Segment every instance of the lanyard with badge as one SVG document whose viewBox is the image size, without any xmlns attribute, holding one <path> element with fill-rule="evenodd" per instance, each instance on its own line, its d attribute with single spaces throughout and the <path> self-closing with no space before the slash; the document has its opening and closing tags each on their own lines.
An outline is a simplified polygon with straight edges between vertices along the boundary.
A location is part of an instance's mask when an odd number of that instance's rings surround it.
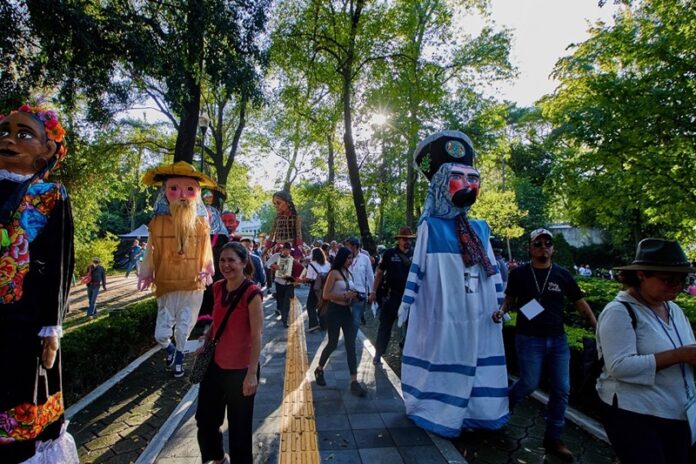
<svg viewBox="0 0 696 464">
<path fill-rule="evenodd" d="M 687 400 L 685 410 L 691 433 L 691 444 L 696 443 L 696 394 L 693 394 L 687 381 L 686 372 L 683 362 L 679 364 L 687 396 Z M 681 347 L 684 346 L 683 342 L 671 313 L 670 306 L 666 303 L 664 303 L 668 317 L 668 321 L 671 321 L 673 327 Z M 666 329 L 663 323 L 654 311 L 651 310 L 665 334 L 675 349 L 678 348 L 676 344 Z"/>
<path fill-rule="evenodd" d="M 540 303 L 540 302 L 547 287 L 548 281 L 553 267 L 553 263 L 549 268 L 542 286 L 540 288 L 534 268 L 531 264 L 530 269 L 534 280 L 538 295 L 538 298 L 533 298 L 527 303 L 520 308 L 520 312 L 522 312 L 529 321 L 544 311 L 544 307 Z"/>
</svg>

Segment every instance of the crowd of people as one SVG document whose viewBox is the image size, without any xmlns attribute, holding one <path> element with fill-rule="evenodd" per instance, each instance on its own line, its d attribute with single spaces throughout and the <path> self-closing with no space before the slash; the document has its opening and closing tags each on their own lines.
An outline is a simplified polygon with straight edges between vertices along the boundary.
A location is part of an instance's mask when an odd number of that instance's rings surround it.
<svg viewBox="0 0 696 464">
<path fill-rule="evenodd" d="M 570 301 L 596 333 L 603 369 L 597 382 L 602 422 L 620 462 L 687 463 L 696 432 L 695 338 L 689 320 L 674 300 L 681 291 L 696 292 L 692 275 L 696 271 L 677 242 L 650 237 L 639 242 L 633 262 L 615 269 L 624 289 L 595 317 L 572 273 L 553 262 L 553 233 L 540 227 L 528 235 L 529 262 L 518 266 L 504 262 L 501 243 L 492 238 L 487 223 L 467 217 L 482 185 L 471 140 L 459 131 L 441 131 L 426 138 L 417 147 L 413 159 L 430 183 L 417 231 L 404 226 L 394 237 L 394 247 L 380 246 L 372 257 L 355 236 L 327 243 L 316 239 L 310 247 L 303 242 L 301 221 L 289 192 L 276 192 L 271 199 L 277 214 L 269 235 L 261 241 L 238 236 L 236 213 L 220 210 L 226 193 L 209 177 L 183 161 L 150 169 L 143 177 L 144 184 L 159 187 L 147 243 L 134 242 L 128 254 L 127 272 L 136 271 L 140 291 L 154 289 L 158 309 L 154 338 L 164 351 L 164 366 L 177 378 L 185 375 L 183 361 L 192 327 L 201 319 L 209 325 L 196 352 L 203 367 L 196 416 L 200 452 L 204 463 L 253 462 L 252 429 L 254 398 L 259 385 L 264 318 L 262 302 L 266 291 L 274 295 L 278 320 L 287 329 L 291 301 L 299 284 L 310 288 L 306 305 L 308 332 L 326 332 L 327 340 L 314 373 L 316 385 L 327 386 L 324 370 L 342 335 L 350 374 L 349 391 L 360 398 L 369 395 L 369 388 L 358 379 L 356 337 L 370 304 L 378 310 L 379 323 L 373 365 L 380 366 L 396 323 L 403 328 L 401 381 L 407 416 L 421 428 L 451 438 L 470 428 L 496 430 L 506 425 L 518 404 L 547 378 L 549 387 L 544 448 L 564 460 L 573 461 L 573 453 L 562 440 L 570 386 L 570 351 L 565 330 L 564 304 Z M 25 105 L 0 119 L 0 173 L 2 244 L 2 293 L 0 317 L 0 370 L 13 376 L 0 391 L 0 462 L 21 463 L 42 452 L 44 462 L 78 463 L 74 441 L 64 426 L 59 343 L 74 264 L 70 202 L 63 185 L 46 180 L 66 155 L 64 132 L 54 111 Z M 509 387 L 501 323 L 510 311 L 517 312 L 515 347 L 520 378 Z M 100 287 L 106 290 L 106 273 L 96 256 L 83 273 L 89 296 L 88 315 L 93 316 Z M 224 451 L 221 429 L 225 416 L 230 427 L 228 453 Z M 580 276 L 592 272 L 582 266 Z"/>
</svg>

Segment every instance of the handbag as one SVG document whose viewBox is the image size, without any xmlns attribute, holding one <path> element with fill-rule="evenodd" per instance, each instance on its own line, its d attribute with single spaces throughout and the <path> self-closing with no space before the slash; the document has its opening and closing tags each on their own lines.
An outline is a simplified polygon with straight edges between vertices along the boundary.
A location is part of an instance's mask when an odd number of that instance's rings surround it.
<svg viewBox="0 0 696 464">
<path fill-rule="evenodd" d="M 81 284 L 89 285 L 92 281 L 92 273 L 94 269 L 93 266 L 90 265 L 87 270 L 86 275 L 82 276 L 80 280 Z"/>
<path fill-rule="evenodd" d="M 229 307 L 225 316 L 216 332 L 215 337 L 211 340 L 207 340 L 202 350 L 196 357 L 191 371 L 190 378 L 191 384 L 200 383 L 203 379 L 214 357 L 215 349 L 221 337 L 229 317 L 236 308 L 243 295 L 251 284 L 249 281 L 245 281 L 242 285 Z"/>
</svg>

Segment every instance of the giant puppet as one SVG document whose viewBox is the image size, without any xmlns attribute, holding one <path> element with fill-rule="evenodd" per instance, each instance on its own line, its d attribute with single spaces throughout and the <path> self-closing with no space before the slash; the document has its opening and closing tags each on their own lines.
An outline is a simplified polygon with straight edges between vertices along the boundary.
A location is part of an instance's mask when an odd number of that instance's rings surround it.
<svg viewBox="0 0 696 464">
<path fill-rule="evenodd" d="M 283 191 L 277 191 L 272 197 L 272 202 L 276 210 L 276 216 L 273 222 L 270 234 L 266 241 L 266 250 L 272 250 L 274 245 L 282 245 L 285 243 L 290 242 L 293 248 L 292 252 L 292 256 L 299 259 L 303 257 L 302 250 L 303 245 L 301 219 L 297 212 L 290 193 Z"/>
<path fill-rule="evenodd" d="M 155 214 L 148 226 L 149 236 L 146 252 L 139 277 L 139 289 L 146 290 L 154 282 L 158 308 L 155 332 L 155 339 L 166 351 L 166 365 L 174 368 L 174 377 L 183 377 L 183 349 L 199 312 L 206 284 L 211 283 L 214 270 L 212 250 L 209 235 L 210 229 L 205 208 L 201 200 L 201 187 L 215 187 L 215 182 L 207 176 L 195 170 L 193 166 L 183 161 L 151 169 L 142 178 L 146 185 L 162 185 L 164 194 L 160 194 L 155 206 Z M 171 341 L 173 331 L 175 342 Z"/>
<path fill-rule="evenodd" d="M 68 298 L 74 265 L 73 254 L 73 222 L 69 198 L 63 184 L 46 180 L 68 154 L 64 142 L 64 131 L 55 112 L 42 107 L 23 106 L 6 116 L 0 115 L 0 370 L 3 380 L 0 384 L 0 462 L 10 464 L 36 459 L 42 462 L 58 462 L 71 464 L 79 462 L 74 441 L 65 430 L 61 364 L 59 340 L 62 335 L 62 320 L 68 308 Z"/>
<path fill-rule="evenodd" d="M 430 181 L 423 214 L 420 219 L 413 259 L 399 313 L 399 326 L 408 321 L 402 360 L 401 380 L 407 415 L 420 427 L 446 437 L 456 437 L 463 428 L 499 429 L 508 421 L 507 376 L 501 326 L 491 320 L 490 315 L 502 301 L 502 282 L 489 241 L 490 229 L 485 221 L 469 219 L 466 214 L 477 198 L 480 185 L 480 173 L 474 167 L 474 152 L 472 143 L 466 135 L 458 131 L 442 131 L 429 136 L 418 145 L 414 154 L 416 165 Z"/>
</svg>

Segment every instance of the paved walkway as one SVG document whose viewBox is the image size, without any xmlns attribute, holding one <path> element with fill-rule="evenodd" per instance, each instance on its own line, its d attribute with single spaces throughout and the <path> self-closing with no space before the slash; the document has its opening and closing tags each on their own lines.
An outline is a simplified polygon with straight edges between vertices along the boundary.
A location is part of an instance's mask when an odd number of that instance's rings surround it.
<svg viewBox="0 0 696 464">
<path fill-rule="evenodd" d="M 292 306 L 297 316 L 289 329 L 284 329 L 273 312 L 274 305 L 264 305 L 266 317 L 264 337 L 266 343 L 262 355 L 261 380 L 255 402 L 254 425 L 255 463 L 322 462 L 354 464 L 366 463 L 465 463 L 463 459 L 450 442 L 430 435 L 415 426 L 405 417 L 403 401 L 394 384 L 399 379 L 387 369 L 372 367 L 370 348 L 358 343 L 359 379 L 367 385 L 368 395 L 364 398 L 354 397 L 349 390 L 349 374 L 342 339 L 325 369 L 327 387 L 320 387 L 315 384 L 312 373 L 317 364 L 320 352 L 326 342 L 325 332 L 305 333 L 306 323 L 299 312 L 301 306 L 297 303 Z M 158 463 L 192 464 L 201 462 L 196 439 L 195 402 L 178 429 L 167 442 L 157 459 Z M 299 367 L 303 368 L 299 385 L 293 385 L 288 372 Z M 296 350 L 302 348 L 306 349 L 307 363 L 298 362 Z M 298 397 L 305 402 L 305 408 L 299 408 Z"/>
</svg>

